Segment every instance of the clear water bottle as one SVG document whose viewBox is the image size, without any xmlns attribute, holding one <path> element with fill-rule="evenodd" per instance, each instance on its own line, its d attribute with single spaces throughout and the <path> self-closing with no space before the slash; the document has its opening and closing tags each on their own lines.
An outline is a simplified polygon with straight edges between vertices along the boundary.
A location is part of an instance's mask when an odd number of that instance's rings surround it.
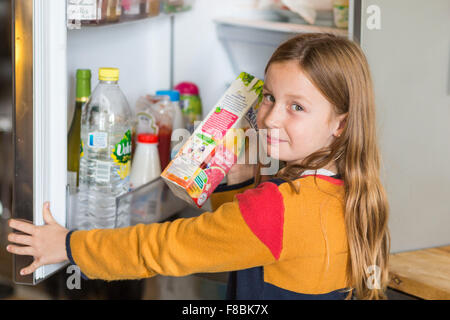
<svg viewBox="0 0 450 320">
<path fill-rule="evenodd" d="M 128 192 L 130 188 L 129 179 L 131 162 L 132 140 L 131 136 L 132 128 L 132 113 L 125 97 L 118 85 L 119 75 L 119 70 L 115 68 L 100 68 L 99 73 L 99 82 L 86 105 L 82 116 L 81 133 L 81 141 L 82 155 L 80 161 L 79 190 L 79 212 L 77 226 L 80 229 L 107 228 L 122 227 L 127 225 L 128 217 L 116 217 L 116 197 Z"/>
</svg>

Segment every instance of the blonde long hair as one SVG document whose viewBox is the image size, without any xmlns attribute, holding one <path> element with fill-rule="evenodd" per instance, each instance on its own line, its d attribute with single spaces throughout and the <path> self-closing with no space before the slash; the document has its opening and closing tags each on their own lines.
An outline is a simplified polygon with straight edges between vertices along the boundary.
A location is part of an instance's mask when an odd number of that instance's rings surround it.
<svg viewBox="0 0 450 320">
<path fill-rule="evenodd" d="M 272 63 L 294 60 L 298 62 L 301 69 L 334 107 L 337 115 L 347 114 L 344 130 L 340 136 L 335 139 L 331 145 L 310 155 L 300 164 L 286 166 L 279 171 L 276 176 L 285 180 L 298 192 L 292 181 L 298 178 L 304 170 L 316 170 L 334 162 L 344 182 L 345 190 L 345 222 L 349 247 L 349 264 L 347 275 L 352 290 L 347 298 L 354 294 L 357 299 L 386 299 L 385 291 L 389 280 L 388 269 L 388 261 L 390 249 L 390 237 L 388 227 L 389 208 L 387 198 L 379 177 L 380 159 L 376 131 L 374 92 L 369 68 L 365 55 L 357 44 L 345 38 L 325 33 L 310 33 L 296 36 L 281 44 L 273 54 L 266 67 L 266 73 Z M 258 184 L 261 177 L 258 169 L 256 180 Z M 369 279 L 379 279 L 376 283 L 370 283 Z"/>
</svg>

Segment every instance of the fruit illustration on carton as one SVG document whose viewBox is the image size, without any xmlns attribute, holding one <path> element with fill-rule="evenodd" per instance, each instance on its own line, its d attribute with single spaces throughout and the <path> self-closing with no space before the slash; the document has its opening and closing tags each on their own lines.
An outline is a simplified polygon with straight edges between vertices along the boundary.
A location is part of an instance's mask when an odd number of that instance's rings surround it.
<svg viewBox="0 0 450 320">
<path fill-rule="evenodd" d="M 198 207 L 202 207 L 209 197 L 224 178 L 230 169 L 236 162 L 245 142 L 244 130 L 250 127 L 256 128 L 256 112 L 262 99 L 262 93 L 263 81 L 243 71 L 232 84 L 214 107 L 181 148 L 176 156 L 164 170 L 161 176 L 175 195 Z M 249 126 L 243 124 L 248 121 Z"/>
</svg>

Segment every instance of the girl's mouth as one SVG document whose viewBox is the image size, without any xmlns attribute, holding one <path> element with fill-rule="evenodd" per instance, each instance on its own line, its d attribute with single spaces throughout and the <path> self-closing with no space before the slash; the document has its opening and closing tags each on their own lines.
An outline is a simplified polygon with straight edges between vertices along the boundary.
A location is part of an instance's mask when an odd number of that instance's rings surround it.
<svg viewBox="0 0 450 320">
<path fill-rule="evenodd" d="M 279 139 L 272 137 L 269 135 L 267 135 L 267 143 L 270 144 L 275 145 L 273 144 L 278 144 L 282 143 L 287 142 L 287 140 Z"/>
</svg>

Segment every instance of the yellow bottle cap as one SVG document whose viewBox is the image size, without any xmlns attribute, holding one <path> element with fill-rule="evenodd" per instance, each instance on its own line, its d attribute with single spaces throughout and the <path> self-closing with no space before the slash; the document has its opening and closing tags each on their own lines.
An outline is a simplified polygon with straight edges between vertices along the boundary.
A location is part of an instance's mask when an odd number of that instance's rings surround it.
<svg viewBox="0 0 450 320">
<path fill-rule="evenodd" d="M 117 68 L 100 68 L 99 71 L 99 80 L 104 81 L 118 81 L 119 79 L 119 69 Z"/>
</svg>

